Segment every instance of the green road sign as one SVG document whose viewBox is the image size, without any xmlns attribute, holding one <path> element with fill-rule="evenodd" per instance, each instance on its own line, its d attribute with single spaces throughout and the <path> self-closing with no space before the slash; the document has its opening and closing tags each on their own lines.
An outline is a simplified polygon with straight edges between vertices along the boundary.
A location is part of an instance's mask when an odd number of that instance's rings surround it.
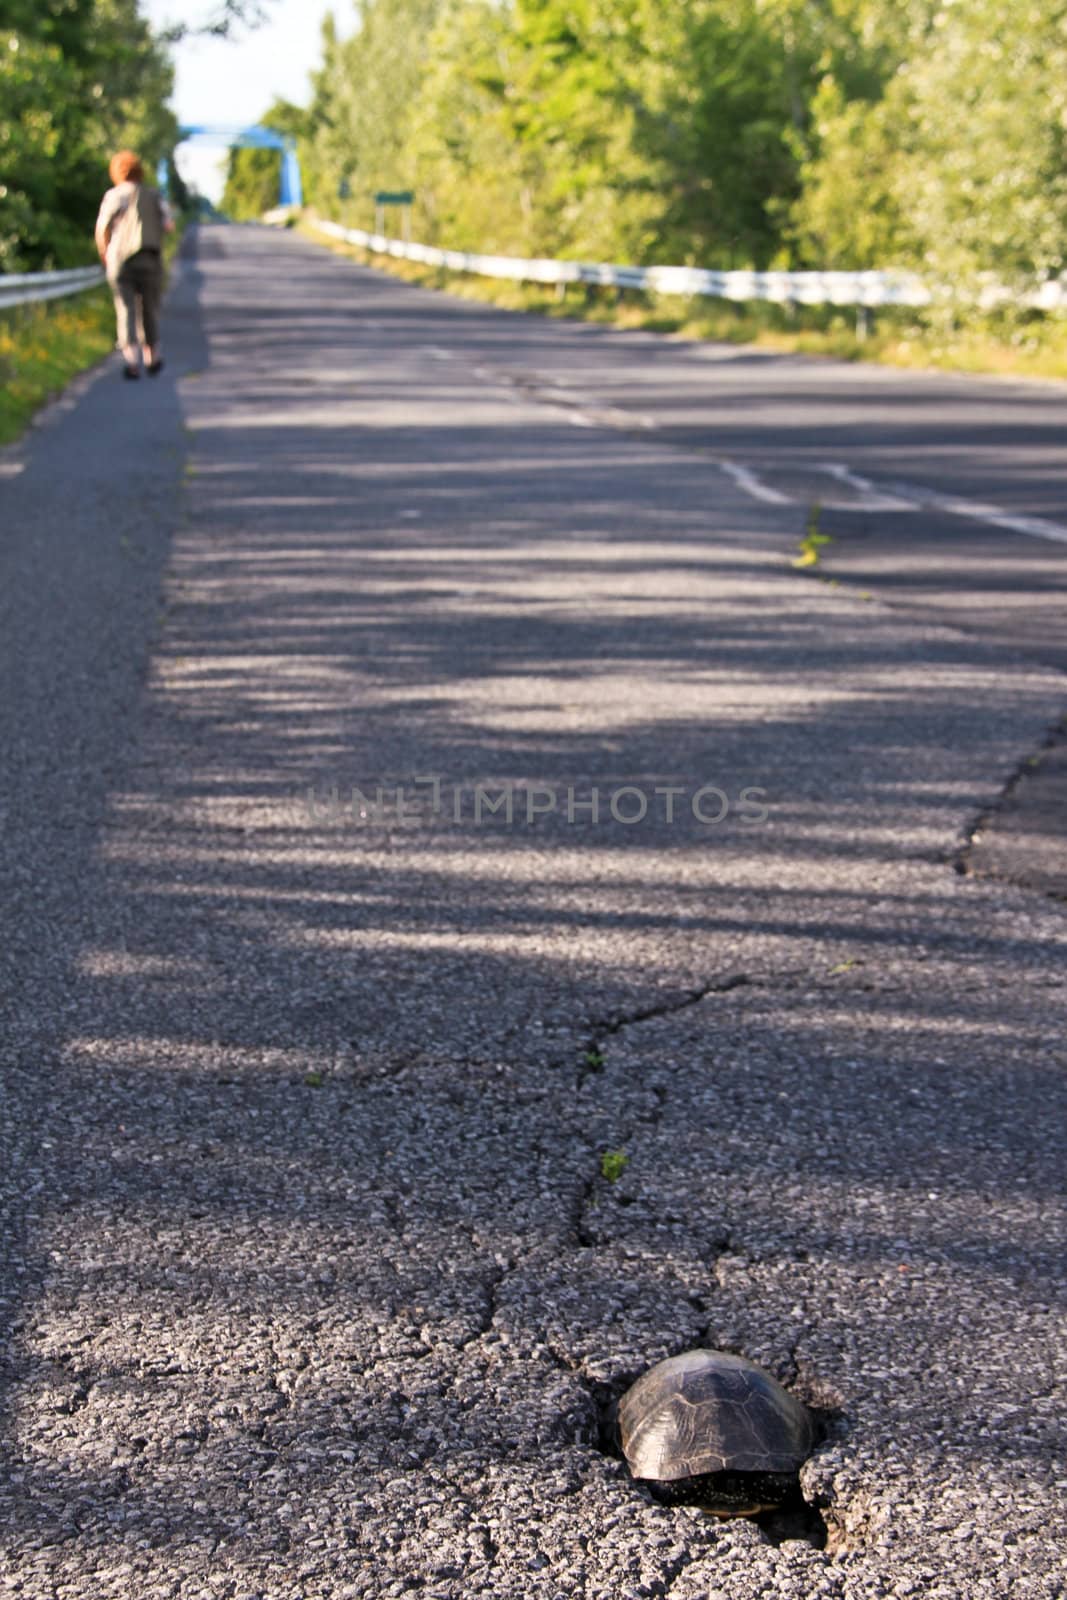
<svg viewBox="0 0 1067 1600">
<path fill-rule="evenodd" d="M 411 205 L 414 200 L 414 191 L 400 191 L 396 192 L 384 191 L 375 194 L 375 204 L 380 205 Z"/>
</svg>

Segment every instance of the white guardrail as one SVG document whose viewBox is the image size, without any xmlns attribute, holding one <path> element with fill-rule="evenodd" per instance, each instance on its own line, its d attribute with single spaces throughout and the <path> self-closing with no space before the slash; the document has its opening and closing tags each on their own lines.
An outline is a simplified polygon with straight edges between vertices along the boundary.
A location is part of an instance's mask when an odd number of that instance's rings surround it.
<svg viewBox="0 0 1067 1600">
<path fill-rule="evenodd" d="M 719 271 L 689 267 L 655 266 L 650 268 L 478 254 L 434 247 L 316 220 L 313 227 L 330 236 L 370 251 L 433 266 L 495 278 L 558 285 L 583 284 L 640 289 L 667 296 L 720 298 L 739 302 L 764 301 L 786 304 L 833 305 L 872 308 L 890 306 L 924 307 L 936 298 L 927 285 L 913 273 L 884 271 Z M 104 281 L 102 269 L 92 267 L 67 271 L 21 274 L 0 274 L 0 309 L 62 297 L 88 289 Z M 1049 281 L 1025 299 L 1035 309 L 1051 311 L 1067 308 L 1067 282 Z M 1009 291 L 990 283 L 980 297 L 984 307 L 1013 298 Z"/>
<path fill-rule="evenodd" d="M 19 274 L 0 274 L 0 310 L 15 306 L 53 299 L 84 291 L 103 282 L 105 275 L 100 268 L 92 267 L 65 271 Z"/>
<path fill-rule="evenodd" d="M 854 272 L 719 271 L 673 266 L 639 267 L 475 254 L 406 242 L 324 221 L 314 221 L 315 229 L 370 251 L 456 271 L 503 279 L 561 285 L 576 283 L 649 290 L 662 295 L 715 297 L 739 301 L 763 300 L 790 303 L 877 306 L 893 305 L 924 306 L 932 300 L 928 289 L 913 274 L 874 271 Z"/>
<path fill-rule="evenodd" d="M 325 234 L 367 250 L 428 265 L 495 278 L 560 285 L 576 283 L 648 290 L 658 294 L 685 297 L 705 296 L 742 302 L 755 300 L 791 304 L 875 307 L 891 306 L 922 307 L 931 304 L 936 296 L 918 276 L 904 271 L 718 271 L 687 267 L 657 266 L 649 268 L 477 254 L 434 247 L 316 220 L 312 225 Z M 1055 310 L 1067 307 L 1067 283 L 1050 281 L 1026 299 L 1036 309 Z M 989 284 L 980 297 L 984 306 L 1015 297 L 1008 290 Z"/>
</svg>

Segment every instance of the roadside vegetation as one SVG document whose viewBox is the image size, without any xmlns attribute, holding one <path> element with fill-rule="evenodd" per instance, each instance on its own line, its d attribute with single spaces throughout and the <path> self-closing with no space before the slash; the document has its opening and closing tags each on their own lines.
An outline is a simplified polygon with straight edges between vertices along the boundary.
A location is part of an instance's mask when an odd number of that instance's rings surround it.
<svg viewBox="0 0 1067 1600">
<path fill-rule="evenodd" d="M 0 447 L 18 437 L 40 406 L 60 392 L 76 374 L 103 358 L 115 344 L 115 316 L 109 291 L 104 286 L 75 296 L 12 309 L 0 314 Z"/>
<path fill-rule="evenodd" d="M 109 184 L 108 161 L 115 148 L 137 148 L 149 167 L 172 153 L 180 128 L 168 104 L 173 84 L 167 36 L 153 31 L 134 0 L 0 0 L 0 272 L 28 272 L 95 264 L 93 230 L 100 199 Z M 103 287 L 64 298 L 0 311 L 0 446 L 17 437 L 41 405 L 61 391 L 72 377 L 105 356 L 114 344 L 114 314 L 109 293 Z M 209 18 L 208 31 L 225 31 L 248 8 L 224 0 Z M 171 193 L 181 219 L 190 199 L 175 175 Z"/>
<path fill-rule="evenodd" d="M 375 261 L 378 267 L 502 305 L 786 350 L 1049 377 L 1067 377 L 1067 315 L 1029 311 L 1026 297 L 1067 268 L 1067 0 L 591 0 L 364 0 L 340 3 L 326 23 L 308 109 L 276 101 L 261 120 L 297 137 L 311 214 L 369 228 L 377 190 L 414 190 L 413 234 L 427 243 L 508 254 L 725 268 L 908 269 L 947 291 L 929 313 L 877 312 L 868 326 L 847 310 L 659 300 L 633 293 L 541 290 Z M 135 0 L 0 0 L 0 272 L 77 265 L 92 259 L 91 229 L 111 150 L 127 143 L 151 164 L 171 155 L 179 129 L 168 104 L 173 76 L 167 46 L 183 29 L 154 32 Z M 277 201 L 278 152 L 240 149 L 231 157 L 224 209 L 235 218 L 257 217 Z M 271 0 L 204 0 L 197 31 L 221 35 L 271 12 Z M 41 313 L 45 338 L 91 312 L 67 306 Z M 1008 290 L 1013 302 L 992 308 L 982 300 L 992 284 Z M 9 363 L 18 352 L 4 323 Z M 175 175 L 178 207 L 189 201 Z"/>
<path fill-rule="evenodd" d="M 447 287 L 505 303 L 793 349 L 922 364 L 1067 377 L 1067 317 L 1029 311 L 1018 304 L 1067 264 L 1067 0 L 801 0 L 363 0 L 358 25 L 344 35 L 329 18 L 309 111 L 276 108 L 299 135 L 308 202 L 320 214 L 351 226 L 372 227 L 376 190 L 415 191 L 414 236 L 426 242 L 486 252 L 729 268 L 906 268 L 947 290 L 931 312 L 878 314 L 867 338 L 850 312 L 647 302 L 640 297 L 568 296 L 561 308 L 542 290 L 451 281 Z M 1017 304 L 983 309 L 982 296 L 993 282 L 1011 292 Z"/>
<path fill-rule="evenodd" d="M 102 286 L 67 297 L 0 310 L 0 448 L 18 438 L 41 406 L 58 396 L 75 376 L 105 358 L 115 347 L 115 314 L 108 286 Z M 165 242 L 164 252 L 167 263 L 172 263 L 180 245 L 182 224 Z"/>
</svg>

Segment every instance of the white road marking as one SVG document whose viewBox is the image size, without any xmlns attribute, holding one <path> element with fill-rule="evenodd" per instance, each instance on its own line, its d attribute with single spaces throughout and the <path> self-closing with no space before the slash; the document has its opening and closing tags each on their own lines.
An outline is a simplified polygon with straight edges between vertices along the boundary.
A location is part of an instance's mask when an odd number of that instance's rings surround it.
<svg viewBox="0 0 1067 1600">
<path fill-rule="evenodd" d="M 1016 515 L 998 506 L 973 502 L 952 497 L 933 494 L 927 496 L 927 503 L 938 510 L 977 521 L 1002 529 L 1067 545 L 1067 527 L 1044 519 Z"/>
<path fill-rule="evenodd" d="M 908 512 L 930 509 L 965 518 L 1004 530 L 1067 545 L 1067 526 L 1046 519 L 1016 514 L 996 504 L 976 502 L 912 485 L 893 482 L 892 493 L 885 493 L 873 482 L 839 463 L 824 463 L 814 469 L 858 490 L 865 498 L 858 503 L 839 505 L 833 502 L 824 502 L 824 509 Z M 773 492 L 762 485 L 763 493 L 743 481 L 741 475 L 746 470 L 721 462 L 724 469 L 760 498 L 771 499 Z"/>
<path fill-rule="evenodd" d="M 25 465 L 25 461 L 18 461 L 4 462 L 0 461 L 0 478 L 12 478 L 16 477 L 23 472 Z"/>
<path fill-rule="evenodd" d="M 1067 527 L 1049 520 L 1016 514 L 994 504 L 977 502 L 908 484 L 893 483 L 893 495 L 885 497 L 880 509 L 932 509 L 1010 531 L 1067 545 Z M 880 493 L 875 485 L 842 467 L 825 466 L 819 469 L 830 473 L 841 480 L 876 494 Z M 877 509 L 869 504 L 865 509 Z"/>
<path fill-rule="evenodd" d="M 823 502 L 824 509 L 878 512 L 911 512 L 928 508 L 1053 542 L 1067 544 L 1067 527 L 1044 519 L 1016 515 L 999 506 L 974 502 L 895 482 L 890 493 L 881 491 L 875 483 L 839 463 L 822 463 L 813 469 L 853 488 L 863 497 L 857 502 Z M 655 430 L 658 424 L 645 416 L 608 409 L 598 410 L 591 416 L 574 409 L 580 401 L 577 393 L 562 394 L 559 381 L 531 397 L 515 390 L 512 380 L 505 377 L 503 385 L 516 403 L 523 404 L 532 398 L 551 408 L 566 411 L 572 426 L 588 429 L 619 427 Z M 744 492 L 769 505 L 795 505 L 799 501 L 764 482 L 753 469 L 727 459 L 716 463 Z M 436 360 L 452 360 L 454 352 L 437 347 L 425 347 L 425 354 Z M 483 367 L 475 368 L 475 376 L 486 382 L 500 383 L 501 375 Z"/>
<path fill-rule="evenodd" d="M 749 469 L 734 462 L 723 460 L 718 463 L 719 467 L 736 482 L 738 486 L 755 498 L 770 504 L 789 505 L 797 503 L 794 499 L 765 484 Z"/>
<path fill-rule="evenodd" d="M 872 481 L 854 473 L 843 464 L 832 463 L 817 466 L 815 470 L 826 474 L 858 491 L 864 497 L 856 508 L 871 511 L 896 511 L 913 512 L 918 508 L 913 500 L 883 494 Z"/>
</svg>

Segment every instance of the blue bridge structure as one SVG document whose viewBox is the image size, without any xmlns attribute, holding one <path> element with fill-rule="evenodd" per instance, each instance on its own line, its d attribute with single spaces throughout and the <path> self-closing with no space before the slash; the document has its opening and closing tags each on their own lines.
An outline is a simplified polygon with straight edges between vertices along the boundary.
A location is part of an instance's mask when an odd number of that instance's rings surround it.
<svg viewBox="0 0 1067 1600">
<path fill-rule="evenodd" d="M 222 124 L 184 125 L 180 131 L 181 141 L 215 145 L 226 148 L 278 149 L 281 153 L 279 205 L 298 207 L 303 203 L 302 177 L 294 138 L 263 126 L 238 126 Z M 159 175 L 160 186 L 166 194 L 169 176 L 165 162 L 160 164 Z"/>
</svg>

